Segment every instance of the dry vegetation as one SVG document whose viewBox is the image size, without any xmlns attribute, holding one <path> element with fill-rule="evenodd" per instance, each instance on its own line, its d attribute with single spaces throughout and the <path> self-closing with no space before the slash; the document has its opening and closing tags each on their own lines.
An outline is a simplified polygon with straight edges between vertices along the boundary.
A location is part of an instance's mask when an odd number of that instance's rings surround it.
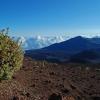
<svg viewBox="0 0 100 100">
<path fill-rule="evenodd" d="M 23 51 L 21 49 L 20 45 L 18 45 L 18 43 L 12 40 L 7 34 L 8 34 L 8 30 L 2 30 L 0 33 L 0 80 L 5 79 L 11 79 L 13 74 L 14 74 L 15 71 L 19 70 L 22 65 L 23 57 Z"/>
</svg>

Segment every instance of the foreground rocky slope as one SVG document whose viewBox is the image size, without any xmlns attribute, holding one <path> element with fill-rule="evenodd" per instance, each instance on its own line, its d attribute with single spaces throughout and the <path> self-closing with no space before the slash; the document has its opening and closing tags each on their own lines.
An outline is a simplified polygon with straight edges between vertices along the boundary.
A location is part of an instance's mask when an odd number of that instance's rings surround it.
<svg viewBox="0 0 100 100">
<path fill-rule="evenodd" d="M 100 100 L 100 72 L 97 68 L 95 69 L 91 67 L 98 67 L 99 65 L 96 66 L 92 65 L 71 64 L 62 64 L 64 65 L 50 63 L 38 61 L 33 61 L 33 60 L 29 58 L 26 58 L 25 57 L 23 66 L 20 71 L 19 71 L 14 75 L 12 80 L 8 81 L 8 80 L 1 81 L 0 84 L 0 100 Z M 90 67 L 92 68 L 89 68 Z"/>
</svg>

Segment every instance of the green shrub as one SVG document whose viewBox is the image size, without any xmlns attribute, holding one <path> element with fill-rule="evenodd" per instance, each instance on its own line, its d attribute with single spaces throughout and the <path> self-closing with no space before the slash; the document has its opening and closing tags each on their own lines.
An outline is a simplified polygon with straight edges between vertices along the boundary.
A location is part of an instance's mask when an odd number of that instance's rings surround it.
<svg viewBox="0 0 100 100">
<path fill-rule="evenodd" d="M 15 71 L 19 70 L 21 68 L 23 60 L 23 52 L 20 46 L 19 44 L 18 46 L 18 43 L 14 41 L 7 35 L 8 31 L 1 31 L 0 34 L 0 80 L 7 79 L 11 79 Z"/>
</svg>

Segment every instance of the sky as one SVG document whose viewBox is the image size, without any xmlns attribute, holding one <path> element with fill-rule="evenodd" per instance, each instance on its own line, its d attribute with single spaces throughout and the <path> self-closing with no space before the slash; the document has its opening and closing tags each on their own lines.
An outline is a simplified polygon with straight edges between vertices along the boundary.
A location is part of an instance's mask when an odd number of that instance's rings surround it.
<svg viewBox="0 0 100 100">
<path fill-rule="evenodd" d="M 9 27 L 10 29 L 10 30 L 9 34 L 12 36 L 27 36 L 27 37 L 35 35 L 47 35 L 45 36 L 52 35 L 62 35 L 75 36 L 80 35 L 93 36 L 100 35 L 100 0 L 0 0 L 0 29 L 6 28 Z"/>
</svg>

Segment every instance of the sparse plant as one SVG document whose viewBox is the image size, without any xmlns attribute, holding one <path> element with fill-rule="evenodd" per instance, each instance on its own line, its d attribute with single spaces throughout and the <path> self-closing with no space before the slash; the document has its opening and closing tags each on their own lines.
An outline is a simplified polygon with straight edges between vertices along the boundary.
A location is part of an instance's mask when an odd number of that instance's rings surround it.
<svg viewBox="0 0 100 100">
<path fill-rule="evenodd" d="M 23 60 L 23 50 L 22 50 L 20 45 L 18 45 L 18 43 L 12 40 L 8 35 L 8 30 L 9 29 L 0 31 L 0 80 L 7 79 L 11 79 L 14 73 L 15 72 L 21 68 Z"/>
</svg>

